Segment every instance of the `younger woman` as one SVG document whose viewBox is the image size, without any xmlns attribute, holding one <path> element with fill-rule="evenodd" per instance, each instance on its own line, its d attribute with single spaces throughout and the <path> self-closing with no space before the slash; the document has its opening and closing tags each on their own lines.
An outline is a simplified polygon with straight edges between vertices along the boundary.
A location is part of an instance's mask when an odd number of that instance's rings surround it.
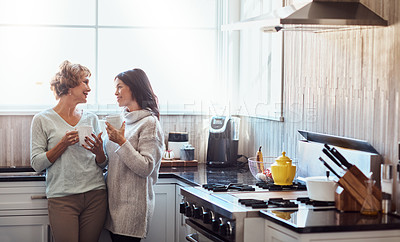
<svg viewBox="0 0 400 242">
<path fill-rule="evenodd" d="M 124 122 L 121 128 L 117 129 L 108 123 L 106 128 L 108 135 L 105 147 L 109 158 L 107 182 L 109 205 L 106 222 L 106 227 L 109 231 L 113 241 L 139 241 L 147 235 L 154 210 L 155 195 L 153 187 L 157 181 L 162 153 L 164 149 L 163 134 L 159 121 L 159 112 L 157 98 L 153 91 L 147 76 L 141 69 L 133 69 L 118 74 L 115 79 L 116 95 L 119 106 L 125 107 L 122 114 Z"/>
</svg>

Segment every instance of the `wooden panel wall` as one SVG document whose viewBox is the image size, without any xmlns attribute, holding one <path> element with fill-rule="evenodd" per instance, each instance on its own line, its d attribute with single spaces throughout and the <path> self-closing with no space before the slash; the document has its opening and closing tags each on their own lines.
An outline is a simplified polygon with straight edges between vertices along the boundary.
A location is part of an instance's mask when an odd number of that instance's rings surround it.
<svg viewBox="0 0 400 242">
<path fill-rule="evenodd" d="M 3 137 L 0 141 L 0 167 L 17 167 L 30 166 L 30 127 L 33 116 L 32 115 L 22 116 L 17 115 L 3 116 L 0 115 L 0 137 Z M 205 116 L 188 115 L 182 116 L 161 116 L 160 120 L 165 136 L 165 140 L 167 141 L 169 132 L 172 131 L 189 132 L 189 143 L 195 147 L 195 160 L 204 161 L 206 154 L 209 122 L 209 118 Z"/>
<path fill-rule="evenodd" d="M 292 157 L 297 157 L 297 140 L 302 139 L 297 130 L 302 129 L 317 132 L 349 137 L 368 141 L 383 155 L 386 163 L 398 163 L 398 144 L 400 140 L 399 118 L 400 106 L 399 94 L 400 88 L 400 36 L 399 16 L 400 12 L 400 1 L 394 0 L 365 0 L 361 2 L 389 21 L 390 27 L 378 27 L 326 33 L 294 32 L 285 32 L 284 55 L 284 114 L 285 122 L 281 124 L 274 121 L 259 119 L 248 119 L 251 124 L 246 124 L 246 132 L 253 136 L 245 137 L 241 146 L 243 153 L 253 154 L 258 145 L 263 145 L 273 152 L 284 150 Z M 285 2 L 290 5 L 290 0 Z"/>
<path fill-rule="evenodd" d="M 264 156 L 272 156 L 277 157 L 284 149 L 284 123 L 282 122 L 270 121 L 263 119 L 252 117 L 241 117 L 241 128 L 239 140 L 239 153 L 248 157 L 252 157 L 255 156 L 259 146 L 262 146 L 262 151 Z"/>
<path fill-rule="evenodd" d="M 324 133 L 355 138 L 369 141 L 385 158 L 387 162 L 397 162 L 399 135 L 399 121 L 398 117 L 399 107 L 400 76 L 398 71 L 400 54 L 399 49 L 400 40 L 396 37 L 399 33 L 398 14 L 400 10 L 398 1 L 392 0 L 385 1 L 361 1 L 389 21 L 391 26 L 366 29 L 360 29 L 327 33 L 291 32 L 285 33 L 286 40 L 285 45 L 285 130 L 288 134 L 287 137 L 295 137 L 294 131 L 298 129 L 304 129 Z M 290 138 L 291 146 L 296 146 Z"/>
<path fill-rule="evenodd" d="M 29 160 L 30 146 L 30 127 L 32 116 L 0 116 L 0 137 L 2 137 L 0 143 L 0 166 L 13 167 L 30 166 Z"/>
<path fill-rule="evenodd" d="M 170 115 L 166 116 L 161 116 L 160 120 L 165 136 L 166 143 L 168 139 L 168 133 L 176 131 L 179 132 L 188 132 L 189 136 L 189 142 L 195 149 L 195 158 L 200 162 L 204 162 L 206 159 L 207 146 L 208 140 L 208 136 L 210 120 L 208 116 L 192 115 Z"/>
</svg>

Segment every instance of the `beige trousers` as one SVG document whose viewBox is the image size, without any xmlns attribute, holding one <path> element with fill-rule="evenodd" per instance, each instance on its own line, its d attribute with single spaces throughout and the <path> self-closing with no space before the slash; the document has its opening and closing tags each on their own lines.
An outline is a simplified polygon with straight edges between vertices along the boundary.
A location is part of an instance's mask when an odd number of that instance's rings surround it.
<svg viewBox="0 0 400 242">
<path fill-rule="evenodd" d="M 94 190 L 85 193 L 72 195 L 63 197 L 51 198 L 48 199 L 49 220 L 53 236 L 56 242 L 97 242 L 105 222 L 107 203 L 107 195 L 106 190 Z"/>
</svg>

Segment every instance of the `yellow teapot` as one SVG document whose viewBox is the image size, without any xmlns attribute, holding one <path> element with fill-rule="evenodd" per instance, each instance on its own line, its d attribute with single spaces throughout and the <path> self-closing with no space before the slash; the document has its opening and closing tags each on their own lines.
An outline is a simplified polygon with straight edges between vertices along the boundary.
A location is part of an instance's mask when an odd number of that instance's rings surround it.
<svg viewBox="0 0 400 242">
<path fill-rule="evenodd" d="M 292 161 L 289 157 L 285 156 L 286 152 L 282 152 L 282 156 L 278 157 L 275 161 L 277 161 L 275 163 L 271 165 L 271 171 L 275 186 L 276 185 L 292 185 L 292 183 L 296 173 L 296 166 L 292 165 Z"/>
</svg>

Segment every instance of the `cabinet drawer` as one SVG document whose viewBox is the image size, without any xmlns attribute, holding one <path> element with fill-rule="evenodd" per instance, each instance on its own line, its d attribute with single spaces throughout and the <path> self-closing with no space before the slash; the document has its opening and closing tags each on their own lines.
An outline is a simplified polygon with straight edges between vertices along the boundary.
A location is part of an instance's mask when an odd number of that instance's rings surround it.
<svg viewBox="0 0 400 242">
<path fill-rule="evenodd" d="M 12 216 L 8 217 L 0 217 L 0 241 L 5 242 L 23 241 L 26 242 L 40 242 L 51 241 L 49 222 L 47 216 Z"/>
<path fill-rule="evenodd" d="M 0 189 L 0 210 L 21 209 L 47 209 L 47 201 L 45 193 L 45 186 L 18 186 L 14 185 L 6 186 L 3 183 Z"/>
</svg>

